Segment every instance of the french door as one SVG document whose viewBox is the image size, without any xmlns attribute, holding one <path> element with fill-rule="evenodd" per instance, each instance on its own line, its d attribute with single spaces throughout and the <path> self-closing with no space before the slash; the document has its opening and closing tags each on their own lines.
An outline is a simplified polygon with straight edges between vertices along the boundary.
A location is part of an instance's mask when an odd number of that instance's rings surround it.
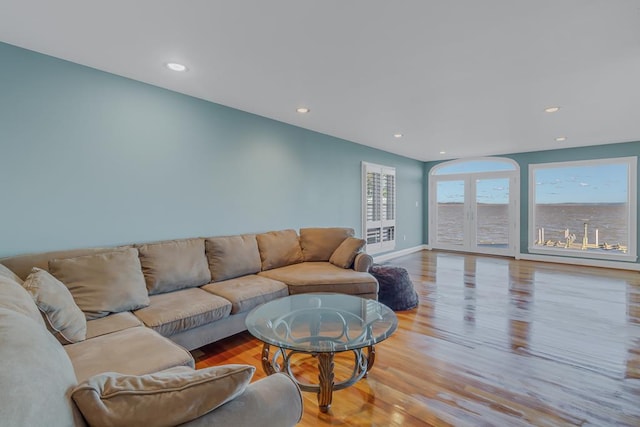
<svg viewBox="0 0 640 427">
<path fill-rule="evenodd" d="M 430 177 L 429 230 L 429 240 L 432 248 L 502 255 L 515 256 L 518 250 L 519 234 L 518 175 L 512 171 L 496 172 L 498 171 L 487 172 L 456 174 Z"/>
</svg>

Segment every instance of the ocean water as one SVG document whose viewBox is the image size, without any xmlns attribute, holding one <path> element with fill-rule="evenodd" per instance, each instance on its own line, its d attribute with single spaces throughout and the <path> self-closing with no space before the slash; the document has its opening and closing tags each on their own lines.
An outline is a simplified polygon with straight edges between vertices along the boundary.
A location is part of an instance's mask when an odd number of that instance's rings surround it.
<svg viewBox="0 0 640 427">
<path fill-rule="evenodd" d="M 584 235 L 584 223 L 589 227 L 587 235 L 589 243 L 595 243 L 596 228 L 598 231 L 600 244 L 604 243 L 628 245 L 627 237 L 629 225 L 627 215 L 627 204 L 555 204 L 553 205 L 538 205 L 536 209 L 536 221 L 534 234 L 538 228 L 544 227 L 545 240 L 565 240 L 565 230 L 569 228 L 569 234 L 576 234 L 577 240 L 581 242 Z"/>
<path fill-rule="evenodd" d="M 536 209 L 536 223 L 531 238 L 535 241 L 538 235 L 537 230 L 543 226 L 545 240 L 565 241 L 565 230 L 569 228 L 569 234 L 576 234 L 576 241 L 581 242 L 584 235 L 584 223 L 588 224 L 588 231 L 587 236 L 590 243 L 595 243 L 595 230 L 598 229 L 600 243 L 628 245 L 627 239 L 628 221 L 626 204 L 554 204 L 552 205 L 538 205 Z M 476 242 L 481 245 L 504 245 L 508 243 L 509 236 L 508 217 L 508 205 L 479 204 L 477 214 L 477 227 Z M 463 227 L 464 215 L 464 204 L 452 203 L 438 204 L 438 220 L 436 237 L 438 243 L 462 244 L 464 235 Z"/>
</svg>

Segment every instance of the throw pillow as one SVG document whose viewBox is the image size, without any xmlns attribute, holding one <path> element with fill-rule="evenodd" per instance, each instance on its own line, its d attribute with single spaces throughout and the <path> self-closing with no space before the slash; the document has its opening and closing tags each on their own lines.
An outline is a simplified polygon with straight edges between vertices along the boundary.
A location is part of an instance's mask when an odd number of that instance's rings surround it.
<svg viewBox="0 0 640 427">
<path fill-rule="evenodd" d="M 69 289 L 77 305 L 85 313 L 86 319 L 90 320 L 103 317 L 113 312 L 131 311 L 145 307 L 150 304 L 144 277 L 142 272 L 137 250 L 133 248 L 128 248 L 115 251 L 63 259 L 54 259 L 49 261 L 49 271 Z"/>
<path fill-rule="evenodd" d="M 364 248 L 366 243 L 365 240 L 352 237 L 347 237 L 333 253 L 330 258 L 329 262 L 341 268 L 349 268 L 353 265 L 356 255 Z"/>
<path fill-rule="evenodd" d="M 84 314 L 75 303 L 71 294 L 64 284 L 59 281 L 46 271 L 38 268 L 34 268 L 23 284 L 24 288 L 28 291 L 45 318 L 47 327 L 62 344 L 66 344 L 84 341 L 86 337 L 87 324 Z"/>
<path fill-rule="evenodd" d="M 303 256 L 298 237 L 295 230 L 289 229 L 290 230 L 274 231 L 256 235 L 262 266 L 262 271 L 264 271 L 303 262 Z"/>
<path fill-rule="evenodd" d="M 172 426 L 181 424 L 202 416 L 241 394 L 249 383 L 255 371 L 254 366 L 244 365 L 225 365 L 197 370 L 186 367 L 176 367 L 152 374 L 138 376 L 126 375 L 110 372 L 91 377 L 73 390 L 72 397 L 87 421 L 92 426 Z"/>
</svg>

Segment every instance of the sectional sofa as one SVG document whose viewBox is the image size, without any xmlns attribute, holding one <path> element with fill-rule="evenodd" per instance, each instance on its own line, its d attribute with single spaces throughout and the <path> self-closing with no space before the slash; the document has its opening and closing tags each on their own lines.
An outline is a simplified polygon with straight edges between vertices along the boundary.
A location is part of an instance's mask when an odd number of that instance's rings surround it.
<svg viewBox="0 0 640 427">
<path fill-rule="evenodd" d="M 0 259 L 0 376 L 3 386 L 0 391 L 0 419 L 8 420 L 8 425 L 28 425 L 45 421 L 49 425 L 102 425 L 115 425 L 122 420 L 149 425 L 172 425 L 188 422 L 194 425 L 293 425 L 301 418 L 302 406 L 298 388 L 285 375 L 274 375 L 249 385 L 255 367 L 240 365 L 227 365 L 194 371 L 194 360 L 188 351 L 245 330 L 244 320 L 249 311 L 262 303 L 291 294 L 309 292 L 337 292 L 377 299 L 377 280 L 368 273 L 372 257 L 362 252 L 364 241 L 354 238 L 350 228 L 306 228 L 299 231 L 286 230 L 250 235 L 184 239 L 122 246 L 42 253 Z"/>
</svg>

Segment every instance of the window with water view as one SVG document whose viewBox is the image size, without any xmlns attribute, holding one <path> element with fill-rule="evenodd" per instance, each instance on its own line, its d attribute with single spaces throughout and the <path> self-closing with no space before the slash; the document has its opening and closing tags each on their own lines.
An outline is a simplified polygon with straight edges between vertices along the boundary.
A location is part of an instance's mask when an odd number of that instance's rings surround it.
<svg viewBox="0 0 640 427">
<path fill-rule="evenodd" d="M 454 160 L 437 165 L 430 173 L 430 198 L 429 211 L 430 243 L 433 248 L 497 254 L 498 255 L 515 255 L 518 235 L 512 231 L 517 230 L 518 218 L 518 164 L 512 160 L 505 158 L 482 158 L 467 160 Z"/>
<path fill-rule="evenodd" d="M 531 199 L 529 248 L 530 252 L 559 254 L 582 257 L 612 259 L 635 259 L 636 214 L 635 207 L 636 158 L 628 158 L 596 160 L 530 165 L 530 187 Z"/>
</svg>

